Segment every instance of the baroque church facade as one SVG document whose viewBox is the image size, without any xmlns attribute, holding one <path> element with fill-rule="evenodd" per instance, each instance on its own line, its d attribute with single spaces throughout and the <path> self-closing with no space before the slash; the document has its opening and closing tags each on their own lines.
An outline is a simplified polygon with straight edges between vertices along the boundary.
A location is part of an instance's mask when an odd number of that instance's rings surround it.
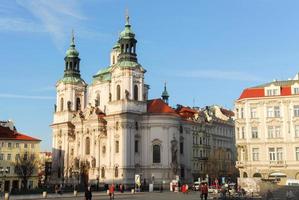
<svg viewBox="0 0 299 200">
<path fill-rule="evenodd" d="M 133 32 L 127 15 L 124 30 L 120 33 L 119 38 L 110 55 L 110 66 L 101 70 L 94 75 L 92 83 L 88 85 L 82 78 L 80 74 L 80 62 L 79 53 L 76 49 L 73 34 L 70 46 L 66 53 L 64 75 L 56 84 L 57 94 L 53 124 L 51 125 L 53 132 L 53 152 L 52 181 L 63 183 L 72 183 L 76 180 L 86 183 L 98 182 L 103 183 L 120 183 L 131 184 L 135 182 L 135 174 L 141 175 L 142 183 L 154 182 L 158 183 L 171 181 L 179 176 L 182 181 L 193 181 L 191 169 L 192 163 L 192 123 L 185 120 L 172 108 L 168 104 L 169 96 L 165 86 L 162 98 L 148 100 L 149 85 L 145 83 L 144 75 L 146 71 L 137 59 L 136 45 L 137 41 Z"/>
</svg>

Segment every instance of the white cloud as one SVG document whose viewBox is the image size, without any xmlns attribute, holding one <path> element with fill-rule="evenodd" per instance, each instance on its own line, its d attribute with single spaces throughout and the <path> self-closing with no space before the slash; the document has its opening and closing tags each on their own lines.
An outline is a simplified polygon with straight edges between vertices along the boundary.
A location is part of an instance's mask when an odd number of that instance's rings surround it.
<svg viewBox="0 0 299 200">
<path fill-rule="evenodd" d="M 21 18 L 0 18 L 0 30 L 3 31 L 7 31 L 26 32 L 46 32 L 46 31 L 42 26 L 31 21 L 26 20 Z"/>
<path fill-rule="evenodd" d="M 260 77 L 255 75 L 248 72 L 231 70 L 208 69 L 206 70 L 202 69 L 204 70 L 189 70 L 179 71 L 175 71 L 175 75 L 178 76 L 183 77 L 198 78 L 213 79 L 224 80 L 243 81 L 247 81 L 256 82 L 265 81 L 264 79 Z"/>
<path fill-rule="evenodd" d="M 0 97 L 3 98 L 21 99 L 27 99 L 42 100 L 50 100 L 55 99 L 55 97 L 49 96 L 36 96 L 26 95 L 10 94 L 2 93 L 4 94 L 0 94 Z"/>
</svg>

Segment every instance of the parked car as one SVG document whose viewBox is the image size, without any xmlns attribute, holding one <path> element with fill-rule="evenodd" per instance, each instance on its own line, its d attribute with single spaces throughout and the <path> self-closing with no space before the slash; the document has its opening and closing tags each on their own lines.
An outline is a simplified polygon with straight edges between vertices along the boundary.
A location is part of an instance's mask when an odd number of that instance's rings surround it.
<svg viewBox="0 0 299 200">
<path fill-rule="evenodd" d="M 197 191 L 199 191 L 200 187 L 200 182 L 194 182 L 194 184 L 192 186 L 192 190 Z"/>
<path fill-rule="evenodd" d="M 218 188 L 217 190 L 216 186 L 211 186 L 208 188 L 208 192 L 211 193 L 217 194 L 218 192 Z"/>
</svg>

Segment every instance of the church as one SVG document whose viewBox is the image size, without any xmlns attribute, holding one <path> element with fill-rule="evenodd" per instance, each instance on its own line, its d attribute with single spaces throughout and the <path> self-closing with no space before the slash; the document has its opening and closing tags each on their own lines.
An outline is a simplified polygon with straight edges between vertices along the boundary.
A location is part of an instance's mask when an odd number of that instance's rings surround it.
<svg viewBox="0 0 299 200">
<path fill-rule="evenodd" d="M 88 84 L 83 80 L 80 74 L 80 62 L 79 53 L 76 48 L 73 34 L 69 48 L 66 52 L 64 71 L 64 76 L 56 83 L 57 96 L 53 122 L 51 126 L 53 131 L 53 148 L 52 181 L 58 183 L 83 183 L 87 184 L 102 183 L 110 183 L 135 184 L 135 175 L 139 175 L 142 183 L 168 183 L 172 180 L 179 178 L 181 182 L 192 182 L 192 151 L 194 123 L 194 119 L 188 120 L 173 108 L 168 105 L 169 96 L 165 85 L 161 98 L 148 100 L 149 85 L 145 82 L 144 75 L 146 71 L 138 61 L 136 49 L 137 41 L 131 27 L 128 16 L 126 16 L 125 26 L 110 54 L 110 66 L 100 70 L 94 75 L 92 83 Z"/>
</svg>

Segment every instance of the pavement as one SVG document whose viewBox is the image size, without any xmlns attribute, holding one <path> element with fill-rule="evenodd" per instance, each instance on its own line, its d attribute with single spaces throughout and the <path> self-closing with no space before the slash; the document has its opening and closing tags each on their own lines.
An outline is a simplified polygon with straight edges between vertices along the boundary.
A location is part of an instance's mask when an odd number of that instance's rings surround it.
<svg viewBox="0 0 299 200">
<path fill-rule="evenodd" d="M 129 193 L 130 192 L 122 193 L 115 193 L 115 199 L 142 200 L 188 200 L 199 200 L 200 198 L 200 193 L 198 192 L 191 192 L 188 194 L 174 192 L 165 191 L 161 193 L 159 192 L 141 192 L 133 194 Z M 49 194 L 46 199 L 42 197 L 42 194 L 26 195 L 14 195 L 10 196 L 10 200 L 32 200 L 51 199 L 55 199 L 64 200 L 62 199 L 71 200 L 69 199 L 76 200 L 84 200 L 84 193 L 79 193 L 75 198 L 73 194 L 74 193 L 66 193 L 61 195 L 57 194 Z M 93 192 L 93 200 L 104 200 L 104 199 L 108 200 L 110 198 L 109 197 L 106 192 Z M 208 198 L 209 199 L 216 199 L 211 196 L 211 194 Z M 4 199 L 3 197 L 0 199 Z"/>
</svg>

